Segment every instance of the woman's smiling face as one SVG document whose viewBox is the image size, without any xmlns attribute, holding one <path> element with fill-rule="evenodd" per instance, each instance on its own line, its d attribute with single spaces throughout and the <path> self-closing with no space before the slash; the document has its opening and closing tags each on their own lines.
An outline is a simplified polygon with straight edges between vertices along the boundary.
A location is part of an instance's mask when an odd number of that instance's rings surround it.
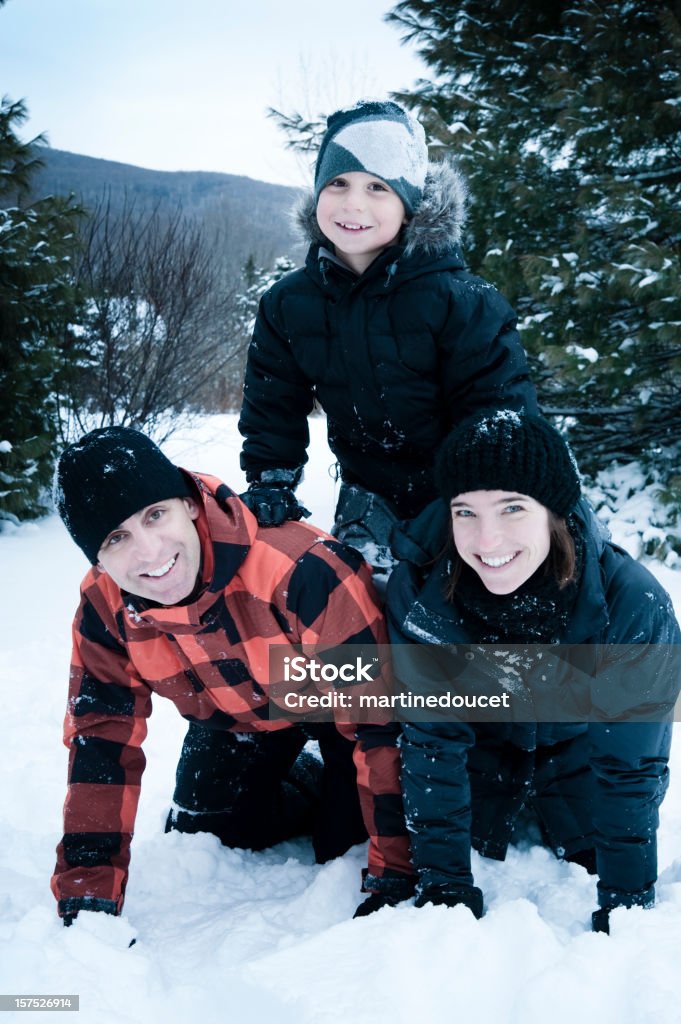
<svg viewBox="0 0 681 1024">
<path fill-rule="evenodd" d="M 457 495 L 450 503 L 454 542 L 460 557 L 477 573 L 484 585 L 491 593 L 503 595 L 512 593 L 528 580 L 545 560 L 549 552 L 551 541 L 548 509 L 529 496 L 513 492 L 480 490 Z"/>
</svg>

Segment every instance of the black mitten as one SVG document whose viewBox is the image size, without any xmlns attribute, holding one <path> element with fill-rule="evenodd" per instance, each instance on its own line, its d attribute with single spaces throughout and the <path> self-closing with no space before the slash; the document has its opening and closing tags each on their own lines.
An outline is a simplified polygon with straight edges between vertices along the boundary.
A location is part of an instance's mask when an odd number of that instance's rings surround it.
<svg viewBox="0 0 681 1024">
<path fill-rule="evenodd" d="M 599 902 L 604 903 L 599 909 L 592 913 L 592 931 L 610 934 L 609 925 L 609 918 L 611 911 L 620 907 L 626 908 L 639 907 L 646 909 L 653 908 L 655 901 L 655 888 L 653 883 L 641 890 L 632 892 L 621 890 L 602 888 L 599 884 Z"/>
<path fill-rule="evenodd" d="M 371 893 L 365 901 L 359 905 L 353 916 L 353 919 L 367 916 L 387 906 L 394 907 L 402 900 L 386 893 L 377 892 Z"/>
<path fill-rule="evenodd" d="M 589 848 L 564 857 L 565 862 L 574 863 L 585 868 L 590 875 L 597 875 L 597 867 L 596 852 L 594 848 Z"/>
<path fill-rule="evenodd" d="M 426 887 L 418 893 L 415 903 L 415 907 L 422 907 L 428 904 L 443 905 L 451 908 L 462 905 L 467 907 L 478 920 L 483 916 L 483 893 L 478 887 L 467 885 L 458 886 L 445 884 Z"/>
<path fill-rule="evenodd" d="M 389 873 L 383 877 L 373 876 L 364 868 L 363 873 L 363 892 L 370 892 L 369 896 L 357 909 L 352 918 L 357 918 L 367 916 L 387 906 L 394 907 L 401 902 L 409 899 L 414 895 L 416 878 L 395 873 Z"/>
<path fill-rule="evenodd" d="M 118 915 L 117 904 L 112 900 L 94 897 L 71 897 L 58 900 L 58 911 L 65 927 L 70 927 L 81 911 L 100 912 L 114 916 Z"/>
<path fill-rule="evenodd" d="M 610 908 L 601 908 L 592 913 L 592 931 L 596 933 L 604 933 L 609 935 L 609 922 Z"/>
</svg>

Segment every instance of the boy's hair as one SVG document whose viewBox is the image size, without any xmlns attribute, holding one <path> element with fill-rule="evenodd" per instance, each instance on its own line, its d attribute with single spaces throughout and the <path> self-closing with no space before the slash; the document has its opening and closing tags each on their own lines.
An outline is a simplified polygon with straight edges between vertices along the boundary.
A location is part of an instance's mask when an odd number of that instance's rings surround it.
<svg viewBox="0 0 681 1024">
<path fill-rule="evenodd" d="M 366 172 L 379 178 L 388 184 L 401 199 L 408 217 L 412 217 L 422 199 L 428 162 L 428 153 L 424 130 L 420 123 L 398 105 L 390 101 L 361 101 L 351 108 L 337 111 L 328 118 L 326 132 L 322 140 L 316 164 L 314 192 L 316 201 L 321 191 L 333 178 L 352 172 Z"/>
<path fill-rule="evenodd" d="M 134 429 L 115 426 L 93 430 L 63 451 L 57 464 L 54 488 L 54 503 L 72 538 L 94 565 L 98 560 L 98 552 L 107 535 L 130 516 L 151 504 L 171 498 L 194 497 L 189 479 L 161 451 L 151 439 Z"/>
</svg>

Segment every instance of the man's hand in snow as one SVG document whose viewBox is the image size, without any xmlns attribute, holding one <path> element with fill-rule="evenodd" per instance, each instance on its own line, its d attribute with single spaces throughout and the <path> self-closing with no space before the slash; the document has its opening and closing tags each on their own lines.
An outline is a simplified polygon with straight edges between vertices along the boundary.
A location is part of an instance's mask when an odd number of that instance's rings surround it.
<svg viewBox="0 0 681 1024">
<path fill-rule="evenodd" d="M 127 919 L 115 916 L 105 911 L 81 910 L 75 913 L 65 915 L 62 919 L 65 927 L 71 927 L 77 919 L 78 932 L 85 932 L 97 939 L 117 949 L 124 949 L 133 946 L 136 942 L 137 936 L 135 930 Z"/>
<path fill-rule="evenodd" d="M 599 933 L 609 934 L 609 922 L 610 908 L 602 908 L 592 913 L 592 932 Z"/>
</svg>

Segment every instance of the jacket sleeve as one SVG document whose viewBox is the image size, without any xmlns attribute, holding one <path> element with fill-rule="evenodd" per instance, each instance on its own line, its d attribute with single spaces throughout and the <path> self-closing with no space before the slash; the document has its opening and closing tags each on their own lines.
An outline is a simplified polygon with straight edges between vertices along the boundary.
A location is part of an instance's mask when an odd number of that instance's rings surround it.
<svg viewBox="0 0 681 1024">
<path fill-rule="evenodd" d="M 301 643 L 333 648 L 341 644 L 376 646 L 388 644 L 385 622 L 372 585 L 370 570 L 354 550 L 330 539 L 316 545 L 310 553 L 299 561 L 288 587 L 288 599 L 296 612 Z M 361 808 L 369 839 L 368 869 L 363 888 L 367 891 L 396 891 L 403 895 L 405 879 L 413 881 L 409 842 L 402 804 L 398 739 L 400 730 L 393 724 L 366 723 L 360 726 L 340 721 L 336 724 L 342 734 L 356 742 L 354 754 Z"/>
<path fill-rule="evenodd" d="M 404 723 L 401 747 L 402 781 L 406 819 L 421 889 L 442 885 L 473 885 L 471 862 L 471 835 L 472 815 L 470 781 L 467 766 L 468 751 L 475 741 L 473 729 L 465 722 Z"/>
<path fill-rule="evenodd" d="M 599 905 L 603 907 L 649 905 L 654 901 L 654 886 L 657 876 L 657 834 L 660 804 L 668 786 L 672 710 L 679 692 L 679 669 L 681 653 L 681 636 L 669 597 L 645 568 L 622 555 L 619 570 L 611 578 L 607 596 L 610 619 L 609 651 L 603 671 L 595 681 L 596 705 L 605 711 L 644 720 L 591 723 L 589 730 L 592 747 L 592 769 L 595 783 L 594 820 L 596 835 Z"/>
<path fill-rule="evenodd" d="M 416 882 L 416 876 L 411 857 L 411 846 L 407 829 L 402 793 L 399 745 L 401 729 L 394 724 L 361 724 L 352 731 L 357 741 L 354 754 L 361 806 L 366 829 L 369 835 L 368 868 L 364 874 L 362 889 L 367 892 L 381 892 L 402 899 L 411 894 Z"/>
<path fill-rule="evenodd" d="M 428 722 L 403 722 L 400 745 L 401 782 L 406 820 L 412 851 L 421 889 L 439 885 L 472 885 L 471 852 L 471 832 L 472 816 L 470 783 L 467 766 L 468 752 L 475 741 L 474 730 L 465 721 L 437 721 Z M 389 612 L 388 623 L 395 676 L 399 684 L 408 690 L 428 692 L 429 683 L 418 677 L 418 667 L 425 661 L 411 656 L 420 646 L 405 636 L 398 624 L 399 618 Z M 388 588 L 389 608 L 394 609 L 405 598 L 410 586 L 403 562 Z"/>
<path fill-rule="evenodd" d="M 306 462 L 309 433 L 307 418 L 313 408 L 314 394 L 313 385 L 305 376 L 293 357 L 290 344 L 277 317 L 272 294 L 268 291 L 261 300 L 247 357 L 243 401 L 238 429 L 244 438 L 240 464 L 249 482 L 258 478 L 262 470 L 279 468 L 295 470 Z"/>
<path fill-rule="evenodd" d="M 69 750 L 67 795 L 64 807 L 64 835 L 57 849 L 57 861 L 51 884 L 60 916 L 75 914 L 81 909 L 120 914 L 126 886 L 131 842 L 145 761 L 141 746 L 147 731 L 146 720 L 151 712 L 151 691 L 132 671 L 125 650 L 114 638 L 88 599 L 84 595 L 74 623 L 69 695 L 64 730 L 64 741 Z"/>
<path fill-rule="evenodd" d="M 654 902 L 654 886 L 657 876 L 657 830 L 659 823 L 659 807 L 668 786 L 668 762 L 671 738 L 671 723 L 620 723 L 608 725 L 600 723 L 590 725 L 590 736 L 593 744 L 592 767 L 595 783 L 594 820 L 596 843 L 599 907 L 650 905 Z"/>
<path fill-rule="evenodd" d="M 536 391 L 530 379 L 526 355 L 517 330 L 516 314 L 501 294 L 489 283 L 477 278 L 466 278 L 455 282 L 451 290 L 448 317 L 439 339 L 444 394 L 451 412 L 451 425 L 480 410 L 487 408 L 509 408 L 537 412 Z"/>
</svg>

